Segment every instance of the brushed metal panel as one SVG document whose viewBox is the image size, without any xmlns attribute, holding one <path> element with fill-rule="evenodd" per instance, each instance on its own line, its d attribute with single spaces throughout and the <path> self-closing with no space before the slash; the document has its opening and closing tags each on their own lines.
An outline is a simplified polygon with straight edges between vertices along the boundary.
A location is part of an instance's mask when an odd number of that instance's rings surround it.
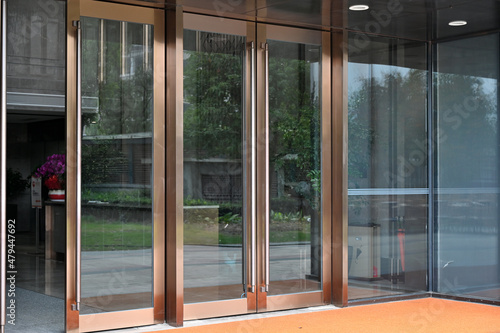
<svg viewBox="0 0 500 333">
<path fill-rule="evenodd" d="M 166 12 L 166 22 L 167 26 L 166 33 L 166 111 L 166 188 L 167 194 L 166 203 L 166 322 L 173 326 L 182 326 L 184 298 L 183 289 L 183 171 L 183 14 L 180 6 Z"/>
<path fill-rule="evenodd" d="M 303 293 L 297 294 L 283 295 L 271 296 L 267 297 L 267 311 L 274 311 L 290 309 L 313 306 L 321 305 L 323 297 L 322 292 L 312 292 L 308 293 Z"/>
<path fill-rule="evenodd" d="M 166 167 L 165 162 L 166 151 L 165 132 L 165 23 L 165 12 L 160 10 L 154 10 L 154 83 L 153 146 L 154 160 L 153 170 L 154 174 L 153 195 L 153 226 L 154 230 L 153 239 L 153 289 L 154 323 L 162 323 L 165 321 L 165 230 L 165 194 L 166 190 L 165 171 Z"/>
<path fill-rule="evenodd" d="M 185 13 L 183 18 L 184 20 L 184 29 L 195 30 L 225 34 L 239 35 L 244 36 L 247 34 L 247 23 L 244 21 L 231 20 L 223 19 L 215 17 L 205 16 Z"/>
<path fill-rule="evenodd" d="M 332 256 L 332 301 L 334 305 L 341 306 L 346 306 L 348 301 L 347 289 L 348 285 L 347 255 L 348 251 L 347 228 L 348 223 L 347 216 L 347 133 L 348 126 L 347 109 L 347 49 L 344 42 L 347 40 L 347 33 L 343 31 L 332 31 L 332 125 L 331 129 L 332 137 L 332 197 L 336 199 L 332 201 Z"/>
<path fill-rule="evenodd" d="M 141 7 L 115 4 L 90 0 L 81 0 L 80 9 L 80 15 L 82 16 L 106 19 L 118 21 L 122 21 L 154 25 L 155 21 L 155 9 Z"/>
<path fill-rule="evenodd" d="M 237 299 L 235 300 L 230 300 L 213 302 L 209 302 L 188 304 L 184 305 L 184 320 L 188 320 L 206 318 L 224 316 L 228 316 L 248 313 L 249 311 L 247 308 L 247 299 Z"/>
<path fill-rule="evenodd" d="M 322 215 L 322 271 L 323 303 L 327 304 L 331 303 L 332 273 L 332 268 L 331 259 L 332 253 L 331 249 L 332 239 L 332 210 L 333 202 L 337 197 L 332 194 L 332 173 L 328 171 L 332 169 L 332 134 L 331 130 L 332 118 L 332 102 L 331 98 L 332 94 L 331 83 L 331 37 L 329 32 L 322 32 L 322 71 L 321 75 L 322 84 L 321 117 L 322 125 L 321 123 L 322 162 L 322 173 L 322 191 L 321 195 L 322 199 L 321 209 Z"/>
<path fill-rule="evenodd" d="M 80 316 L 80 333 L 106 330 L 127 327 L 142 326 L 151 324 L 151 319 L 154 314 L 154 308 L 149 308 L 147 309 L 135 310 L 105 313 L 85 315 Z"/>
</svg>

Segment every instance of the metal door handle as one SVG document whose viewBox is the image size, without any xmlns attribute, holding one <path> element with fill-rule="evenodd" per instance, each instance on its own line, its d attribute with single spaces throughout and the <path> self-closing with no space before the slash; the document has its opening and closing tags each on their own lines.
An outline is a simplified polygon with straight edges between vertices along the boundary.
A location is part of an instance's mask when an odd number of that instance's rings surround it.
<svg viewBox="0 0 500 333">
<path fill-rule="evenodd" d="M 76 168 L 76 242 L 76 252 L 75 256 L 76 266 L 75 272 L 76 276 L 76 311 L 80 311 L 81 293 L 81 147 L 82 143 L 81 139 L 82 135 L 82 95 L 81 91 L 82 59 L 82 40 L 81 21 L 73 21 L 73 25 L 77 30 L 77 68 L 76 72 L 77 88 L 76 94 L 77 99 L 76 132 L 76 151 L 77 155 Z"/>
<path fill-rule="evenodd" d="M 264 93 L 265 101 L 265 184 L 266 182 L 265 191 L 265 292 L 268 292 L 270 281 L 270 244 L 269 235 L 270 213 L 269 204 L 270 206 L 269 183 L 270 176 L 269 173 L 269 43 L 262 43 L 260 48 L 264 49 L 265 59 L 264 63 L 265 69 L 265 95 Z"/>
<path fill-rule="evenodd" d="M 251 151 L 251 213 L 250 211 L 251 217 L 251 265 L 252 269 L 251 274 L 251 292 L 254 293 L 256 284 L 256 207 L 256 185 L 255 181 L 256 177 L 256 109 L 255 64 L 255 44 L 252 40 L 251 45 L 251 75 L 250 73 L 251 81 L 251 145 L 250 143 Z"/>
</svg>

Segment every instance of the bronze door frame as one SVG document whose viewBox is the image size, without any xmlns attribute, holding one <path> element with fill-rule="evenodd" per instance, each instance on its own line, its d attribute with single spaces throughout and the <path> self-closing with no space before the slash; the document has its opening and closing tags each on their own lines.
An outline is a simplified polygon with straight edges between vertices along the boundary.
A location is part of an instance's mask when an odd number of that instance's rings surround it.
<svg viewBox="0 0 500 333">
<path fill-rule="evenodd" d="M 66 202 L 67 224 L 66 273 L 66 332 L 86 332 L 159 323 L 163 323 L 165 318 L 165 175 L 165 133 L 164 129 L 165 117 L 165 41 L 165 12 L 161 10 L 86 0 L 68 0 L 67 9 L 67 152 L 67 177 Z M 79 150 L 78 145 L 78 106 L 79 76 L 78 69 L 79 49 L 78 30 L 75 23 L 80 21 L 80 16 L 93 17 L 110 20 L 131 22 L 154 25 L 154 92 L 153 159 L 153 226 L 154 230 L 153 249 L 153 308 L 85 315 L 80 315 L 77 307 L 79 283 L 79 253 L 77 253 L 79 231 L 77 227 L 78 219 L 77 215 L 79 195 L 77 186 L 79 171 L 77 167 Z"/>
</svg>

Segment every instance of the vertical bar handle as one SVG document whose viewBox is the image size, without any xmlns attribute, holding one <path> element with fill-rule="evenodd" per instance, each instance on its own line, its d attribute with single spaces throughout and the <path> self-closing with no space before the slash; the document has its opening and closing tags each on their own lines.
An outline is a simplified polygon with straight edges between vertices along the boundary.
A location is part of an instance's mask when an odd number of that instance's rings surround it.
<svg viewBox="0 0 500 333">
<path fill-rule="evenodd" d="M 7 255 L 6 251 L 7 247 L 7 227 L 6 204 L 7 199 L 6 186 L 6 142 L 7 138 L 6 134 L 7 128 L 7 113 L 6 98 L 7 94 L 6 77 L 6 48 L 7 38 L 6 34 L 7 4 L 6 0 L 2 0 L 1 5 L 1 70 L 1 111 L 0 120 L 1 150 L 0 165 L 1 169 L 0 174 L 0 257 L 0 332 L 5 333 L 6 317 L 6 301 Z"/>
<path fill-rule="evenodd" d="M 265 77 L 265 126 L 265 180 L 266 183 L 265 188 L 265 291 L 269 292 L 270 276 L 270 244 L 269 235 L 270 213 L 270 207 L 269 209 L 270 201 L 269 188 L 270 184 L 269 181 L 270 177 L 269 172 L 269 43 L 262 43 L 260 48 L 264 49 L 265 59 L 264 65 L 265 67 L 264 73 Z"/>
<path fill-rule="evenodd" d="M 251 66 L 250 70 L 251 84 L 251 157 L 251 213 L 251 266 L 251 292 L 254 293 L 256 284 L 256 211 L 256 136 L 256 108 L 255 63 L 255 44 L 252 40 L 251 45 Z"/>
<path fill-rule="evenodd" d="M 75 255 L 76 267 L 75 271 L 76 283 L 76 305 L 75 310 L 80 312 L 81 292 L 81 167 L 82 123 L 82 94 L 81 90 L 82 60 L 82 40 L 81 21 L 73 21 L 73 25 L 77 30 L 77 52 L 76 59 L 77 63 L 76 78 L 77 82 L 76 89 L 77 87 L 76 96 L 77 100 L 76 131 L 76 206 L 76 251 Z"/>
</svg>

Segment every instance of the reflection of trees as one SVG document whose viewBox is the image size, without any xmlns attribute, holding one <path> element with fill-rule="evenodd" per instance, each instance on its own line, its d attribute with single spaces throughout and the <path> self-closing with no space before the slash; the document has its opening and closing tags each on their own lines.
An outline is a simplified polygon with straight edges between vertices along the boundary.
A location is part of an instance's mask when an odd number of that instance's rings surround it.
<svg viewBox="0 0 500 333">
<path fill-rule="evenodd" d="M 126 166 L 127 161 L 124 155 L 117 146 L 117 143 L 112 140 L 98 140 L 100 141 L 89 143 L 85 142 L 82 146 L 82 160 L 86 162 L 82 164 L 82 179 L 84 179 L 84 185 L 113 183 L 120 182 L 122 173 Z"/>
<path fill-rule="evenodd" d="M 184 99 L 187 104 L 184 111 L 184 151 L 189 155 L 195 154 L 196 158 L 241 158 L 242 150 L 242 80 L 242 55 L 217 53 L 185 51 L 184 80 Z M 308 178 L 319 178 L 318 174 L 310 171 L 320 171 L 320 116 L 317 88 L 311 81 L 311 63 L 304 60 L 277 58 L 270 58 L 269 94 L 270 124 L 270 160 L 276 169 L 286 170 L 285 179 L 290 182 L 312 181 Z M 310 187 L 300 195 L 310 195 Z M 296 191 L 302 190 L 297 186 Z"/>
<path fill-rule="evenodd" d="M 195 153 L 198 158 L 207 158 L 220 157 L 237 159 L 241 158 L 242 126 L 242 60 L 240 55 L 196 52 L 185 51 L 184 82 L 184 99 L 188 105 L 184 111 L 184 150 L 189 153 Z"/>
<path fill-rule="evenodd" d="M 320 170 L 320 122 L 319 101 L 315 98 L 317 87 L 311 87 L 311 63 L 304 60 L 278 58 L 270 58 L 269 94 L 270 124 L 270 161 L 278 168 L 285 166 L 289 173 L 288 180 L 293 181 L 302 181 L 307 179 L 307 174 L 313 170 Z"/>
<path fill-rule="evenodd" d="M 498 153 L 496 147 L 498 143 L 497 124 L 497 103 L 496 80 L 488 83 L 487 79 L 459 74 L 437 73 L 435 77 L 435 84 L 437 88 L 438 128 L 436 140 L 439 144 L 437 148 L 439 158 L 438 161 L 439 185 L 443 187 L 494 186 L 498 178 L 496 174 Z"/>
<path fill-rule="evenodd" d="M 360 89 L 349 94 L 348 107 L 348 146 L 349 150 L 348 161 L 348 168 L 349 178 L 367 178 L 370 162 L 370 147 L 372 140 L 373 132 L 370 127 L 370 97 L 369 93 L 371 80 L 364 80 L 361 85 Z"/>
<path fill-rule="evenodd" d="M 368 187 L 425 187 L 427 144 L 425 124 L 426 100 L 426 71 L 413 69 L 406 72 L 392 70 L 388 73 L 375 77 L 362 78 L 356 86 L 357 90 L 349 92 L 348 118 L 349 124 L 349 188 Z M 437 115 L 436 130 L 433 134 L 439 158 L 439 175 L 442 186 L 450 186 L 459 182 L 472 185 L 486 182 L 491 175 L 480 174 L 479 170 L 493 170 L 496 153 L 494 147 L 497 136 L 496 94 L 483 78 L 447 73 L 437 73 L 434 78 L 436 90 Z M 388 170 L 392 170 L 388 177 L 383 174 Z"/>
<path fill-rule="evenodd" d="M 426 101 L 426 71 L 412 69 L 405 73 L 401 71 L 394 70 L 379 77 L 369 77 L 360 79 L 357 90 L 349 92 L 348 111 L 349 132 L 348 137 L 349 154 L 348 159 L 349 187 L 353 188 L 364 187 L 421 187 L 426 185 L 426 136 L 425 123 Z"/>
<path fill-rule="evenodd" d="M 85 185 L 93 184 L 122 183 L 149 184 L 150 180 L 148 176 L 150 168 L 146 162 L 151 156 L 149 138 L 152 134 L 153 107 L 152 28 L 141 24 L 128 23 L 90 18 L 82 18 L 83 39 L 82 44 L 82 100 L 83 112 L 82 177 Z M 146 176 L 136 178 L 136 174 L 145 173 Z M 150 40 L 145 44 L 144 36 L 149 36 Z"/>
<path fill-rule="evenodd" d="M 137 71 L 128 77 L 115 80 L 108 80 L 99 84 L 99 100 L 100 104 L 98 113 L 99 119 L 97 123 L 97 134 L 114 134 L 116 133 L 125 134 L 145 132 L 151 132 L 152 118 L 152 75 L 151 70 L 144 71 L 142 65 Z"/>
</svg>

